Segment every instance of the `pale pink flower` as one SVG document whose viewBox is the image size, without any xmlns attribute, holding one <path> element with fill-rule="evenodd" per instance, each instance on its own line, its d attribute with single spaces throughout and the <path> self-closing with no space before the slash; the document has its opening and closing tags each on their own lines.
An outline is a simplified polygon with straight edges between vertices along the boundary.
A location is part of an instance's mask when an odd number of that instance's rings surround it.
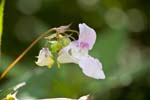
<svg viewBox="0 0 150 100">
<path fill-rule="evenodd" d="M 105 77 L 105 75 L 102 69 L 102 65 L 99 60 L 92 57 L 88 54 L 88 51 L 92 49 L 94 44 L 95 44 L 96 38 L 96 34 L 95 30 L 91 28 L 84 23 L 83 24 L 79 24 L 79 39 L 75 41 L 72 42 L 61 50 L 60 50 L 58 58 L 58 62 L 61 63 L 75 63 L 79 65 L 85 75 L 96 79 L 104 79 Z"/>
</svg>

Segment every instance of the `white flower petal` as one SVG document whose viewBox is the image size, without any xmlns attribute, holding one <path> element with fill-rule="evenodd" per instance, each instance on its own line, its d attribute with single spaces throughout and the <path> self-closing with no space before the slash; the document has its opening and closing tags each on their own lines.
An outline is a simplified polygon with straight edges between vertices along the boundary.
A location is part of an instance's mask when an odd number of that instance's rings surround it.
<svg viewBox="0 0 150 100">
<path fill-rule="evenodd" d="M 94 57 L 88 56 L 90 57 L 87 57 L 80 59 L 79 65 L 81 68 L 84 74 L 90 77 L 97 79 L 105 79 L 105 75 L 102 69 L 102 65 L 99 61 L 99 60 L 92 58 Z"/>
<path fill-rule="evenodd" d="M 43 99 L 37 99 L 40 100 L 90 100 L 88 99 L 90 95 L 86 95 L 84 96 L 83 96 L 78 99 L 66 98 L 55 98 Z"/>
<path fill-rule="evenodd" d="M 21 82 L 23 83 L 20 83 L 13 88 L 14 92 L 15 91 L 24 86 L 25 84 L 26 86 L 26 82 Z"/>
<path fill-rule="evenodd" d="M 80 32 L 79 37 L 79 41 L 82 42 L 87 43 L 89 47 L 90 51 L 92 49 L 94 44 L 95 44 L 96 38 L 96 34 L 95 30 L 91 28 L 84 23 L 83 24 L 79 24 L 79 34 Z"/>
<path fill-rule="evenodd" d="M 72 52 L 70 52 L 73 57 L 78 59 L 79 61 L 80 59 L 80 58 L 88 56 L 88 49 L 79 47 L 79 45 L 78 41 L 73 41 L 71 44 L 71 48 L 70 51 Z"/>
<path fill-rule="evenodd" d="M 40 50 L 40 51 L 37 62 L 36 63 L 37 65 L 42 66 L 48 66 L 49 68 L 53 65 L 54 61 L 52 58 L 52 55 L 48 48 L 42 48 L 42 50 Z"/>
<path fill-rule="evenodd" d="M 89 99 L 90 95 L 86 95 L 81 97 L 77 100 L 91 100 Z"/>
<path fill-rule="evenodd" d="M 58 58 L 58 62 L 63 63 L 74 63 L 78 64 L 80 59 L 83 57 L 87 57 L 88 55 L 88 50 L 87 49 L 78 47 L 78 42 L 74 41 L 72 42 L 67 46 L 62 49 L 59 53 L 58 56 L 59 54 Z"/>
<path fill-rule="evenodd" d="M 37 99 L 40 100 L 76 100 L 76 99 L 64 98 L 52 98 L 48 99 Z"/>
<path fill-rule="evenodd" d="M 70 44 L 62 49 L 61 50 L 58 55 L 58 58 L 57 59 L 59 63 L 77 63 L 78 62 L 77 59 L 74 58 L 71 54 L 71 49 L 73 44 L 71 42 Z"/>
</svg>

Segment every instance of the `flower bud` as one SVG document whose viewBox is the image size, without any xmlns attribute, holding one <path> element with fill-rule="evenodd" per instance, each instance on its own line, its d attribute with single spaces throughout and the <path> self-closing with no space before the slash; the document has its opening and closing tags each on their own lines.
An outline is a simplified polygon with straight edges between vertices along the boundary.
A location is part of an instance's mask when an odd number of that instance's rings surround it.
<svg viewBox="0 0 150 100">
<path fill-rule="evenodd" d="M 57 52 L 62 48 L 62 44 L 57 41 L 53 41 L 53 45 L 52 43 L 50 47 L 52 51 L 52 52 L 56 53 Z"/>
<path fill-rule="evenodd" d="M 63 37 L 60 39 L 62 41 L 63 47 L 68 45 L 71 41 L 69 38 Z"/>
<path fill-rule="evenodd" d="M 67 46 L 71 41 L 69 38 L 63 37 L 61 37 L 57 40 L 59 41 L 54 41 L 50 43 L 52 43 L 50 47 L 51 47 L 52 52 L 56 53 L 60 51 L 63 47 Z"/>
</svg>

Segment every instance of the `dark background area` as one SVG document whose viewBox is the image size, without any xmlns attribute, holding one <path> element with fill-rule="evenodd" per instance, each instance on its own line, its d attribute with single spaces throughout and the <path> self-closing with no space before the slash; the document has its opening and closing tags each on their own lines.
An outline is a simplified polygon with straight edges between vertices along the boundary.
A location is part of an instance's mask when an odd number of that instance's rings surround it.
<svg viewBox="0 0 150 100">
<path fill-rule="evenodd" d="M 94 100 L 149 100 L 150 98 L 150 24 L 150 19 L 149 21 L 150 13 L 150 1 L 142 0 L 74 0 L 10 0 L 6 0 L 4 15 L 4 30 L 2 40 L 2 54 L 0 68 L 0 73 L 2 73 L 7 67 L 29 44 L 37 37 L 44 32 L 51 28 L 72 23 L 71 28 L 78 30 L 78 23 L 85 23 L 96 30 L 97 34 L 97 39 L 94 48 L 90 51 L 90 55 L 97 58 L 101 61 L 103 65 L 103 69 L 106 75 L 106 80 L 96 80 L 85 76 L 82 72 L 78 65 L 72 64 L 63 64 L 59 70 L 55 64 L 51 69 L 36 66 L 35 63 L 36 59 L 35 56 L 37 56 L 39 51 L 44 45 L 43 41 L 41 41 L 29 51 L 27 55 L 8 73 L 4 80 L 0 81 L 0 89 L 5 89 L 13 86 L 23 81 L 27 82 L 26 86 L 21 88 L 17 96 L 20 98 L 30 97 L 39 98 L 66 97 L 73 98 L 77 98 L 83 95 L 91 94 Z"/>
</svg>

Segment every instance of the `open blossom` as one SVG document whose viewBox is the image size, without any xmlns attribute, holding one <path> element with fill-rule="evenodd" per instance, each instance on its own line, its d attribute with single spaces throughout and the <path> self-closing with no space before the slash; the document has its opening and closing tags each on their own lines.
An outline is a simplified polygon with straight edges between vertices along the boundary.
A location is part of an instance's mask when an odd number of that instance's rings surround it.
<svg viewBox="0 0 150 100">
<path fill-rule="evenodd" d="M 58 60 L 59 63 L 74 63 L 79 65 L 85 75 L 96 79 L 104 79 L 105 77 L 104 73 L 102 69 L 102 65 L 99 60 L 92 57 L 88 54 L 88 51 L 92 49 L 94 44 L 95 44 L 96 38 L 96 34 L 95 30 L 91 28 L 84 23 L 83 24 L 79 24 L 79 39 L 72 42 L 61 50 L 59 53 Z"/>
<path fill-rule="evenodd" d="M 48 66 L 48 68 L 52 68 L 50 67 L 54 64 L 54 60 L 52 59 L 52 55 L 48 48 L 42 48 L 39 53 L 38 59 L 36 63 L 38 66 Z"/>
</svg>

